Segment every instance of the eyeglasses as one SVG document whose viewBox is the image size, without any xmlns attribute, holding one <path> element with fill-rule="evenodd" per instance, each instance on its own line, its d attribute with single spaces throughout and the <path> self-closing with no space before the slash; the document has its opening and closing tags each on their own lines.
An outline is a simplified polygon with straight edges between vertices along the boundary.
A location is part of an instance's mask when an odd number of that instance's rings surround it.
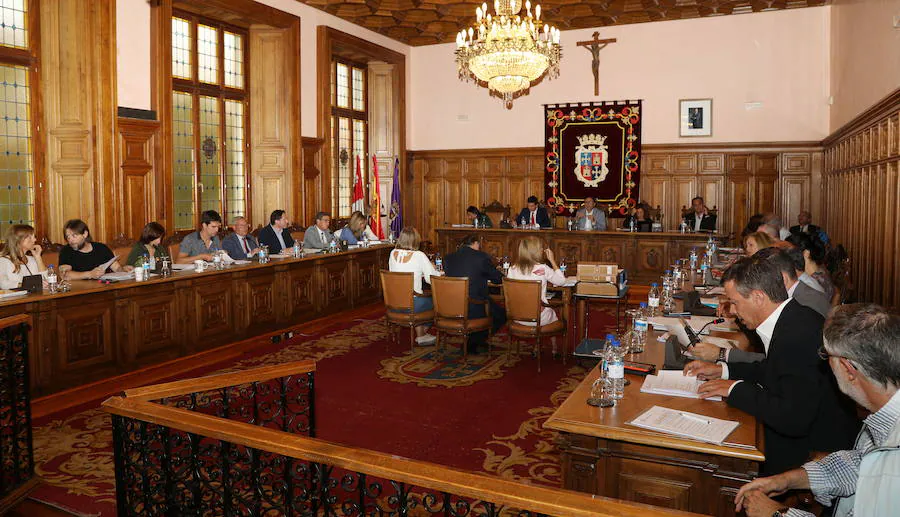
<svg viewBox="0 0 900 517">
<path fill-rule="evenodd" d="M 830 353 L 826 350 L 824 345 L 822 345 L 817 349 L 818 356 L 822 359 L 826 361 L 831 357 L 846 359 L 854 368 L 858 368 L 853 360 L 845 356 L 833 354 Z"/>
</svg>

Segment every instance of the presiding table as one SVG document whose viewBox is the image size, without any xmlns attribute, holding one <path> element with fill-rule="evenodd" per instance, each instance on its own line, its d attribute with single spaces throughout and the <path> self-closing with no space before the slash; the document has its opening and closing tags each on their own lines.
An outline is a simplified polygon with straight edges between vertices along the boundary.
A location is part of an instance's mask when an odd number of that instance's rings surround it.
<svg viewBox="0 0 900 517">
<path fill-rule="evenodd" d="M 175 272 L 170 278 L 153 277 L 140 283 L 132 280 L 106 284 L 93 280 L 72 281 L 70 292 L 55 294 L 33 294 L 0 300 L 0 318 L 24 313 L 32 316 L 33 328 L 30 344 L 30 382 L 33 395 L 40 396 L 224 345 L 262 334 L 289 328 L 302 322 L 380 300 L 381 295 L 379 270 L 386 269 L 391 246 L 384 244 L 327 255 L 319 254 L 301 258 L 273 258 L 266 264 L 231 265 L 221 270 Z"/>
<path fill-rule="evenodd" d="M 445 227 L 436 230 L 437 238 L 436 249 L 445 254 L 456 250 L 459 244 L 467 235 L 477 231 L 483 238 L 482 250 L 494 257 L 508 256 L 512 259 L 516 255 L 519 241 L 528 236 L 537 236 L 554 252 L 557 261 L 566 260 L 573 276 L 578 261 L 617 264 L 628 271 L 629 282 L 646 282 L 656 280 L 678 259 L 688 257 L 692 248 L 705 248 L 709 234 L 703 233 L 652 232 L 592 231 L 570 231 L 554 229 L 529 230 L 515 229 L 475 229 L 471 227 Z M 716 236 L 721 243 L 723 236 Z"/>
<path fill-rule="evenodd" d="M 593 383 L 599 376 L 599 370 L 595 367 L 543 426 L 559 433 L 557 443 L 561 453 L 564 488 L 610 497 L 692 512 L 720 516 L 735 516 L 733 500 L 738 488 L 757 475 L 764 456 L 762 424 L 749 414 L 720 402 L 640 393 L 643 377 L 627 374 L 632 383 L 625 388 L 625 396 L 613 408 L 598 408 L 586 404 Z M 630 426 L 626 423 L 655 405 L 741 423 L 722 445 L 701 442 Z M 626 356 L 626 360 L 655 364 L 660 370 L 664 361 L 664 344 L 656 341 L 657 332 L 650 331 L 644 353 Z M 712 332 L 716 335 L 739 340 L 737 333 Z"/>
</svg>

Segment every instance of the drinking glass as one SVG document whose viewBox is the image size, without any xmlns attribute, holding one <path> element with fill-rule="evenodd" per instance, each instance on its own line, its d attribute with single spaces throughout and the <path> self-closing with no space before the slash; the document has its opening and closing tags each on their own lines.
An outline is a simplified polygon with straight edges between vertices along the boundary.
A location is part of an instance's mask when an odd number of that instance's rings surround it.
<svg viewBox="0 0 900 517">
<path fill-rule="evenodd" d="M 590 396 L 587 400 L 587 404 L 598 407 L 613 407 L 615 403 L 614 393 L 615 389 L 613 379 L 606 376 L 602 376 L 592 383 Z"/>
</svg>

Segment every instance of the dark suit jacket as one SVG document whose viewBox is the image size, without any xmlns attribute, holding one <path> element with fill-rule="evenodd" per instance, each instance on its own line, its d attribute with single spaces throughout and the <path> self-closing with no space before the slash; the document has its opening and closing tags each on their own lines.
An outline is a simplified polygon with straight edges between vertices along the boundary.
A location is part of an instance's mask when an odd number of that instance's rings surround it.
<svg viewBox="0 0 900 517">
<path fill-rule="evenodd" d="M 540 206 L 536 209 L 536 222 L 541 227 L 551 227 L 552 224 L 545 208 Z M 526 221 L 526 224 L 530 224 L 530 210 L 525 206 L 520 212 L 516 220 L 516 224 L 520 224 L 523 219 Z"/>
<path fill-rule="evenodd" d="M 807 234 L 812 235 L 817 235 L 820 229 L 817 225 L 809 224 L 807 227 Z M 801 225 L 795 225 L 790 228 L 790 234 L 801 234 Z"/>
<path fill-rule="evenodd" d="M 248 259 L 246 251 L 242 247 L 239 238 L 235 233 L 230 233 L 222 242 L 222 249 L 226 251 L 231 258 L 237 260 L 244 260 Z M 257 240 L 252 235 L 248 234 L 246 237 L 247 244 L 251 251 L 259 247 Z"/>
<path fill-rule="evenodd" d="M 449 277 L 469 277 L 469 296 L 474 299 L 485 300 L 489 298 L 488 282 L 502 283 L 502 275 L 494 266 L 490 257 L 487 253 L 473 249 L 468 246 L 462 246 L 456 251 L 447 255 L 444 259 L 443 263 L 445 274 Z"/>
<path fill-rule="evenodd" d="M 258 237 L 259 243 L 268 245 L 270 254 L 277 254 L 281 252 L 282 248 L 280 243 L 271 225 L 267 225 L 259 231 Z M 289 231 L 286 229 L 282 231 L 282 238 L 287 248 L 293 248 L 294 240 Z"/>
<path fill-rule="evenodd" d="M 717 216 L 710 214 L 706 214 L 703 218 L 700 224 L 700 231 L 715 231 L 716 229 Z M 696 215 L 694 212 L 690 212 L 684 219 L 688 226 L 688 230 L 693 231 L 696 223 Z"/>
<path fill-rule="evenodd" d="M 764 424 L 766 462 L 760 475 L 773 475 L 802 465 L 813 451 L 831 452 L 852 447 L 860 424 L 852 401 L 839 391 L 827 363 L 818 356 L 817 349 L 822 343 L 823 317 L 810 308 L 802 306 L 795 300 L 791 300 L 785 307 L 776 324 L 766 359 L 755 363 L 728 363 L 730 378 L 744 381 L 735 386 L 728 398 L 728 404 L 754 416 Z"/>
</svg>

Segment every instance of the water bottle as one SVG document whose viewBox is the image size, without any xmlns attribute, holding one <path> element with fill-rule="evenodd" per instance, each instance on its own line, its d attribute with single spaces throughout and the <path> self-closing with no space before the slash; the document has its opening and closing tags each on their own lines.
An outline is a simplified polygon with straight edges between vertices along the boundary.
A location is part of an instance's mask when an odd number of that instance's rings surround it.
<svg viewBox="0 0 900 517">
<path fill-rule="evenodd" d="M 658 315 L 659 308 L 660 304 L 660 295 L 659 288 L 657 283 L 652 283 L 651 288 L 648 295 L 648 317 L 654 317 Z"/>
<path fill-rule="evenodd" d="M 338 249 L 338 247 L 336 239 L 332 239 L 332 240 L 329 245 L 329 252 L 332 253 L 336 253 Z"/>
<path fill-rule="evenodd" d="M 53 264 L 50 264 L 47 269 L 46 273 L 48 288 L 50 294 L 56 294 L 58 291 L 58 278 Z"/>
<path fill-rule="evenodd" d="M 710 256 L 707 252 L 704 256 L 702 261 L 700 270 L 701 274 L 701 282 L 705 284 L 707 283 L 708 275 L 710 274 L 711 266 L 711 261 Z"/>
<path fill-rule="evenodd" d="M 624 352 L 618 339 L 612 339 L 607 360 L 607 367 L 608 377 L 613 381 L 614 395 L 614 399 L 621 400 L 624 396 Z"/>
<path fill-rule="evenodd" d="M 258 256 L 259 261 L 262 265 L 268 262 L 268 247 L 265 245 L 263 245 L 259 247 Z"/>
<path fill-rule="evenodd" d="M 667 314 L 675 311 L 675 305 L 673 293 L 674 288 L 671 282 L 664 286 L 662 297 L 663 309 L 664 313 Z"/>
<path fill-rule="evenodd" d="M 294 258 L 296 258 L 300 257 L 301 251 L 301 246 L 299 242 L 295 240 L 293 245 L 292 252 Z"/>
<path fill-rule="evenodd" d="M 687 230 L 688 226 L 685 220 L 683 218 L 679 226 L 679 230 L 681 234 L 683 234 L 687 233 Z"/>
<path fill-rule="evenodd" d="M 502 262 L 502 267 L 504 275 L 507 275 L 509 271 L 510 267 L 510 261 L 508 256 L 504 256 Z"/>
<path fill-rule="evenodd" d="M 523 218 L 520 218 L 520 228 L 524 229 L 526 228 L 526 224 L 524 216 Z"/>
<path fill-rule="evenodd" d="M 436 253 L 434 258 L 435 262 L 435 266 L 438 271 L 443 271 L 443 262 L 440 254 Z"/>
<path fill-rule="evenodd" d="M 689 261 L 689 266 L 691 271 L 693 271 L 697 270 L 698 264 L 698 256 L 696 250 L 696 248 L 692 248 L 691 251 Z"/>
<path fill-rule="evenodd" d="M 143 257 L 143 261 L 141 266 L 144 271 L 144 280 L 149 280 L 151 271 L 151 260 L 148 253 L 145 253 Z"/>
<path fill-rule="evenodd" d="M 563 259 L 562 259 L 559 265 L 559 269 L 562 274 L 565 275 L 567 268 L 567 263 L 565 258 Z"/>
<path fill-rule="evenodd" d="M 600 367 L 601 377 L 608 377 L 609 355 L 610 351 L 612 347 L 612 342 L 615 338 L 613 334 L 607 333 L 604 340 L 604 344 L 603 355 L 601 356 L 601 360 Z"/>
<path fill-rule="evenodd" d="M 641 302 L 639 308 L 636 313 L 633 326 L 633 336 L 631 353 L 640 353 L 644 351 L 645 343 L 649 325 L 647 317 L 647 302 Z"/>
<path fill-rule="evenodd" d="M 671 270 L 665 270 L 664 274 L 662 278 L 663 286 L 663 291 L 667 288 L 671 287 L 673 279 Z"/>
<path fill-rule="evenodd" d="M 473 225 L 474 229 L 478 229 L 479 228 L 479 224 L 478 217 L 476 216 L 473 221 Z"/>
<path fill-rule="evenodd" d="M 629 231 L 631 232 L 635 232 L 635 220 L 633 216 L 632 217 L 629 222 Z"/>
<path fill-rule="evenodd" d="M 219 270 L 223 269 L 223 263 L 221 255 L 217 252 L 215 252 L 213 256 L 213 266 L 215 270 Z"/>
<path fill-rule="evenodd" d="M 567 227 L 568 231 L 573 231 L 575 226 L 574 222 L 574 218 L 569 217 L 567 223 Z"/>
</svg>

